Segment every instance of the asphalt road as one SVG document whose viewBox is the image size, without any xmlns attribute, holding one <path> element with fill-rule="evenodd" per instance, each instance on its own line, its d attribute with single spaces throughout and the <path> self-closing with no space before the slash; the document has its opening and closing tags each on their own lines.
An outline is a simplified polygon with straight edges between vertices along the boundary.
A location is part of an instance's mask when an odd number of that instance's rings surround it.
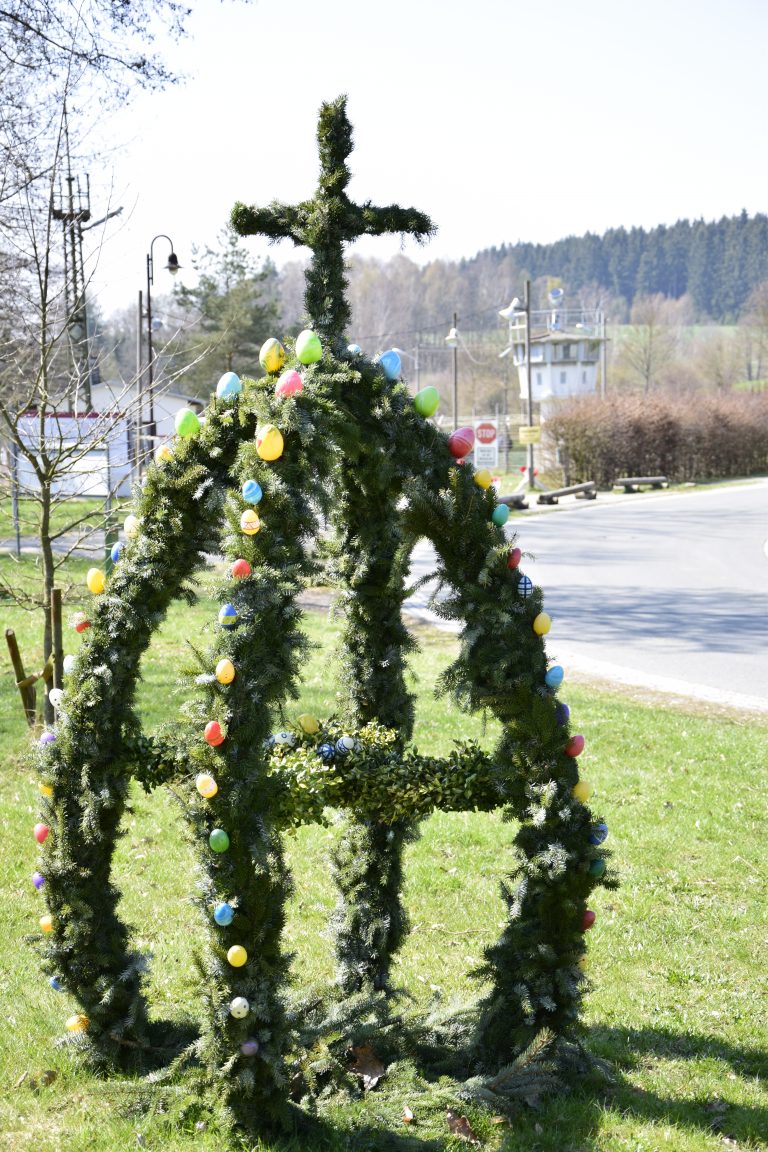
<svg viewBox="0 0 768 1152">
<path fill-rule="evenodd" d="M 607 680 L 768 713 L 768 479 L 717 489 L 599 498 L 588 503 L 565 498 L 556 509 L 513 515 L 507 528 L 525 554 L 521 567 L 545 592 L 545 608 L 554 620 L 547 642 L 547 653 L 565 667 Z M 435 561 L 429 545 L 421 541 L 414 554 L 412 575 L 423 575 Z M 424 591 L 409 605 L 421 617 L 429 617 Z"/>
</svg>

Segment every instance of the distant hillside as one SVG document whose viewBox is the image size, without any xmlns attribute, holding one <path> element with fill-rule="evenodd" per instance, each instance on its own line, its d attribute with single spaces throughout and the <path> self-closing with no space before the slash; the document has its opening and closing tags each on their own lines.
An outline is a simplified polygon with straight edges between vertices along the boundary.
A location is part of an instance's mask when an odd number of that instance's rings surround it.
<svg viewBox="0 0 768 1152">
<path fill-rule="evenodd" d="M 673 299 L 689 294 L 698 315 L 721 321 L 737 319 L 754 287 L 768 280 L 768 216 L 760 214 L 751 217 L 745 211 L 738 216 L 711 222 L 682 220 L 670 227 L 613 229 L 600 236 L 569 237 L 548 245 L 520 243 L 487 250 L 462 263 L 466 266 L 511 263 L 532 280 L 547 276 L 559 277 L 572 293 L 596 284 L 631 304 L 635 296 L 660 293 Z"/>
</svg>

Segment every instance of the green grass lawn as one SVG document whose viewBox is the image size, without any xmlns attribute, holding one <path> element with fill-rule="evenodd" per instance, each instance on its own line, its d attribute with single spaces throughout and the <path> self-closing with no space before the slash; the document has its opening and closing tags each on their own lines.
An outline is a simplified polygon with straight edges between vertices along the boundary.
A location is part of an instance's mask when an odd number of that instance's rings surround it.
<svg viewBox="0 0 768 1152">
<path fill-rule="evenodd" d="M 768 727 L 742 716 L 711 715 L 566 682 L 562 695 L 588 741 L 581 768 L 594 787 L 592 804 L 607 817 L 622 885 L 618 893 L 596 892 L 589 966 L 594 988 L 586 1002 L 587 1045 L 615 1068 L 613 1085 L 578 1087 L 502 1124 L 490 1113 L 453 1101 L 488 1149 L 512 1152 L 647 1152 L 768 1148 L 768 1016 L 766 862 Z M 0 885 L 0 989 L 4 1027 L 0 1053 L 0 1148 L 21 1152 L 111 1152 L 119 1148 L 292 1150 L 392 1149 L 413 1152 L 468 1146 L 448 1133 L 445 1112 L 451 1084 L 428 1085 L 409 1062 L 400 1064 L 363 1100 L 323 1106 L 313 1135 L 253 1144 L 225 1135 L 209 1117 L 204 1099 L 191 1112 L 171 1090 L 152 1089 L 135 1076 L 98 1077 L 56 1044 L 75 1004 L 50 988 L 38 969 L 33 944 L 41 902 L 29 879 L 35 865 L 36 780 L 23 761 L 28 738 L 5 652 L 0 675 L 0 829 L 5 847 Z M 413 930 L 398 962 L 398 980 L 417 1004 L 475 994 L 466 974 L 498 933 L 503 911 L 497 885 L 509 861 L 512 830 L 494 814 L 435 814 L 408 853 L 406 894 Z M 195 1020 L 194 913 L 189 904 L 195 869 L 171 801 L 164 789 L 147 798 L 139 789 L 115 861 L 127 921 L 153 958 L 150 994 L 155 1019 Z M 334 830 L 310 826 L 288 837 L 288 853 L 297 884 L 286 931 L 298 989 L 325 983 L 333 976 L 330 942 L 323 933 L 334 899 L 326 860 Z M 148 729 L 167 719 L 183 702 L 174 690 L 174 675 L 187 640 L 196 641 L 215 618 L 215 606 L 204 597 L 194 608 L 176 605 L 145 657 L 139 701 Z M 445 753 L 454 738 L 472 736 L 491 744 L 495 734 L 433 697 L 432 685 L 455 645 L 453 637 L 425 628 L 412 670 L 418 698 L 418 745 Z M 327 716 L 336 703 L 326 650 L 339 632 L 323 612 L 307 612 L 307 629 L 318 646 L 307 666 L 303 697 L 285 711 L 288 719 L 305 710 Z M 29 667 L 39 661 L 39 620 L 3 602 L 2 625 L 15 627 Z M 81 638 L 69 629 L 65 646 L 75 652 Z M 87 603 L 73 592 L 66 613 Z M 414 1112 L 413 1124 L 403 1123 L 404 1104 Z"/>
</svg>

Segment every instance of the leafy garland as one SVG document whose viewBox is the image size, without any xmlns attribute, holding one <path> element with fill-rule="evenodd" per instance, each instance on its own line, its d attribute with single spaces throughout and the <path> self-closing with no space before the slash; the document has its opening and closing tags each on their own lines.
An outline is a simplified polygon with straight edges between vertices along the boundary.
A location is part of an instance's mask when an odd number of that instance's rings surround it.
<svg viewBox="0 0 768 1152">
<path fill-rule="evenodd" d="M 484 968 L 492 986 L 481 1007 L 475 1049 L 488 1069 L 509 1064 L 543 1032 L 565 1039 L 573 1035 L 584 983 L 582 968 L 588 894 L 605 875 L 604 825 L 594 821 L 578 771 L 579 737 L 572 737 L 544 651 L 541 592 L 521 573 L 503 533 L 493 495 L 451 451 L 447 439 L 417 412 L 399 378 L 353 350 L 333 353 L 305 331 L 288 361 L 276 341 L 263 361 L 271 374 L 261 381 L 223 379 L 203 421 L 185 413 L 173 448 L 149 471 L 119 564 L 101 595 L 63 700 L 55 733 L 37 751 L 43 795 L 40 878 L 49 913 L 41 919 L 43 962 L 55 987 L 65 988 L 82 1009 L 67 1024 L 72 1040 L 96 1058 L 114 1063 L 150 1039 L 142 990 L 144 958 L 131 951 L 109 872 L 131 778 L 171 782 L 197 855 L 200 877 L 195 900 L 207 932 L 199 965 L 206 1017 L 197 1052 L 235 1118 L 247 1128 L 281 1119 L 287 1102 L 285 1059 L 292 1040 L 284 997 L 289 964 L 280 941 L 291 881 L 283 858 L 281 828 L 320 817 L 325 803 L 345 806 L 350 816 L 333 855 L 340 900 L 334 920 L 341 998 L 391 992 L 390 963 L 408 928 L 400 897 L 403 847 L 431 808 L 503 808 L 518 821 L 516 871 L 504 891 L 509 916 L 500 941 L 487 951 Z M 464 623 L 460 654 L 442 681 L 463 709 L 486 709 L 502 723 L 502 737 L 492 757 L 470 744 L 443 762 L 408 749 L 414 714 L 402 672 L 412 642 L 401 619 L 408 555 L 420 535 L 434 542 L 448 596 L 439 610 Z M 133 705 L 141 655 L 173 598 L 191 594 L 187 579 L 217 547 L 229 557 L 231 569 L 219 588 L 221 627 L 193 673 L 198 691 L 183 720 L 151 741 L 142 735 Z M 298 689 L 304 645 L 296 596 L 317 573 L 321 515 L 334 525 L 329 564 L 347 621 L 342 644 L 343 718 L 322 726 L 309 717 L 294 731 L 273 735 L 274 715 Z"/>
</svg>

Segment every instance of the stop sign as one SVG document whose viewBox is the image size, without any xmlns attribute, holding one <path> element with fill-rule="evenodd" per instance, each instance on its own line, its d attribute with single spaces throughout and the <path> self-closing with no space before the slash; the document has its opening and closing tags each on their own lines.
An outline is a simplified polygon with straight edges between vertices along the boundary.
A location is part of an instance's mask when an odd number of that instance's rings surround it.
<svg viewBox="0 0 768 1152">
<path fill-rule="evenodd" d="M 488 422 L 477 424 L 475 428 L 476 439 L 482 444 L 490 445 L 497 439 L 497 428 L 495 424 Z"/>
</svg>

